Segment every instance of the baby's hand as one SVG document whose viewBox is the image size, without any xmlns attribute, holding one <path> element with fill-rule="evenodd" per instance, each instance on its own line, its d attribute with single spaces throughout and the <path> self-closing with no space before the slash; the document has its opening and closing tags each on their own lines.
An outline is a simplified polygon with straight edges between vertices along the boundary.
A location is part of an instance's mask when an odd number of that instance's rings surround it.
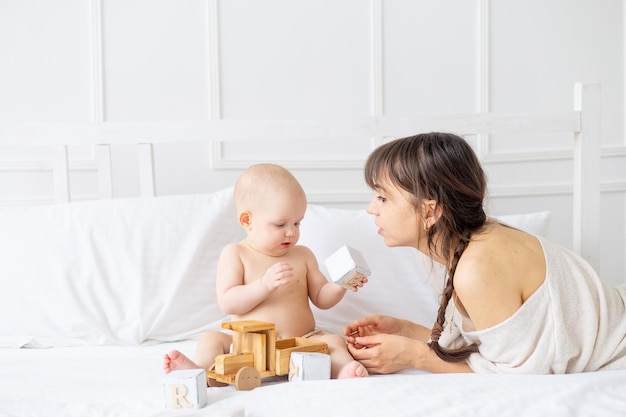
<svg viewBox="0 0 626 417">
<path fill-rule="evenodd" d="M 271 292 L 275 291 L 278 287 L 289 284 L 293 275 L 293 268 L 290 264 L 282 262 L 278 262 L 267 269 L 265 273 L 261 279 L 266 288 Z"/>
<path fill-rule="evenodd" d="M 349 289 L 353 292 L 357 292 L 359 288 L 364 287 L 362 286 L 368 282 L 368 278 L 366 277 L 361 278 L 363 279 L 358 280 L 356 284 L 354 286 L 350 286 Z"/>
</svg>

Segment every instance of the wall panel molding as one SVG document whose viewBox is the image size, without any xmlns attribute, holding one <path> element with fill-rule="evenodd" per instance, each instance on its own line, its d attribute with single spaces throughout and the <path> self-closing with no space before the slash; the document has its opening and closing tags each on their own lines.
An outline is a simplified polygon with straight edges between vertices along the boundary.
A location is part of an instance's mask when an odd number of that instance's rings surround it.
<svg viewBox="0 0 626 417">
<path fill-rule="evenodd" d="M 384 81 L 383 36 L 383 17 L 382 0 L 370 0 L 370 65 L 371 83 L 370 87 L 371 95 L 371 110 L 370 115 L 375 117 L 384 116 Z"/>
<path fill-rule="evenodd" d="M 103 65 L 103 55 L 102 10 L 102 0 L 91 0 L 90 5 L 90 38 L 91 80 L 91 108 L 92 106 L 91 119 L 92 122 L 101 122 L 105 120 L 104 107 L 104 88 Z"/>
<path fill-rule="evenodd" d="M 490 52 L 490 5 L 489 0 L 478 0 L 477 24 L 478 28 L 477 47 L 477 76 L 477 101 L 476 112 L 490 112 L 490 63 L 491 59 Z"/>
<path fill-rule="evenodd" d="M 477 93 L 476 111 L 481 113 L 490 111 L 490 64 L 491 60 L 490 43 L 490 5 L 489 0 L 478 0 L 477 21 L 478 32 L 477 41 L 477 75 L 476 86 Z M 489 134 L 480 134 L 477 138 L 477 147 L 476 151 L 479 157 L 482 158 L 489 153 L 490 139 Z"/>
<path fill-rule="evenodd" d="M 601 158 L 626 158 L 626 145 L 614 145 L 610 146 L 601 146 Z M 626 160 L 625 163 L 626 166 Z"/>
<path fill-rule="evenodd" d="M 40 171 L 45 172 L 52 172 L 53 168 L 53 164 L 52 160 L 34 160 L 17 159 L 13 160 L 6 160 L 0 161 L 0 172 L 36 172 Z M 96 160 L 80 160 L 74 160 L 68 161 L 68 166 L 70 171 L 84 171 L 93 172 L 97 171 Z"/>
<path fill-rule="evenodd" d="M 573 149 L 555 149 L 553 150 L 529 151 L 494 152 L 488 153 L 482 157 L 481 162 L 488 165 L 492 164 L 519 163 L 524 162 L 536 162 L 562 160 L 572 160 L 574 155 Z"/>
<path fill-rule="evenodd" d="M 37 197 L 33 198 L 22 198 L 18 199 L 12 198 L 5 198 L 0 200 L 0 208 L 22 207 L 26 207 L 46 205 L 51 205 L 56 203 L 54 198 L 46 197 Z M 72 197 L 72 201 L 87 201 L 99 199 L 99 195 L 95 194 L 82 194 L 77 196 L 73 195 Z"/>
<path fill-rule="evenodd" d="M 280 165 L 288 169 L 301 170 L 359 170 L 363 169 L 365 160 L 359 159 L 330 159 L 326 160 L 320 159 L 264 159 L 261 161 L 257 159 L 247 159 L 245 158 L 229 159 L 221 157 L 213 160 L 212 166 L 214 170 L 243 170 L 253 164 L 261 162 L 272 163 Z M 217 151 L 221 153 L 221 146 L 218 145 Z"/>
<path fill-rule="evenodd" d="M 220 56 L 220 30 L 219 7 L 218 0 L 207 0 L 207 6 L 206 20 L 207 34 L 206 40 L 207 44 L 207 64 L 208 90 L 207 92 L 208 112 L 207 116 L 209 120 L 214 120 L 221 119 L 222 115 L 222 101 L 221 78 L 219 69 L 221 64 Z M 228 163 L 223 157 L 223 143 L 215 141 L 211 143 L 209 151 L 211 168 L 216 170 L 227 169 Z"/>
<path fill-rule="evenodd" d="M 384 63 L 383 40 L 383 0 L 370 0 L 369 4 L 370 16 L 369 28 L 370 58 L 370 116 L 379 117 L 384 116 Z M 209 119 L 213 120 L 221 118 L 221 96 L 219 70 L 220 66 L 219 45 L 219 13 L 217 0 L 208 0 L 208 18 L 207 25 L 209 29 L 207 39 L 209 52 L 209 97 L 211 105 Z M 266 160 L 262 162 L 271 162 L 279 164 L 291 169 L 359 169 L 363 167 L 364 161 L 356 159 L 341 159 L 328 160 L 316 158 L 293 160 L 283 160 L 279 158 L 274 160 Z M 260 161 L 248 158 L 227 159 L 224 155 L 222 142 L 214 141 L 211 145 L 211 167 L 216 170 L 241 170 Z M 370 140 L 368 152 L 384 142 L 383 136 L 372 136 Z"/>
<path fill-rule="evenodd" d="M 518 185 L 490 187 L 488 193 L 489 199 L 500 198 L 533 197 L 539 197 L 569 195 L 573 195 L 573 183 L 530 184 L 530 183 L 525 185 Z M 372 198 L 372 194 L 349 190 L 344 192 L 334 192 L 330 193 L 320 192 L 307 193 L 307 197 L 310 203 L 317 204 L 353 204 L 358 203 L 365 204 Z M 603 194 L 610 193 L 626 193 L 626 181 L 607 181 L 601 183 L 601 191 Z"/>
<path fill-rule="evenodd" d="M 572 194 L 572 184 L 560 183 L 562 184 L 529 184 L 525 186 L 503 186 L 490 188 L 489 193 L 489 198 L 540 197 Z M 365 204 L 371 200 L 371 193 L 349 190 L 340 192 L 313 192 L 307 193 L 307 198 L 310 204 L 333 204 L 337 205 L 348 204 Z M 32 198 L 4 198 L 0 199 L 0 207 L 30 206 L 50 204 L 54 204 L 54 199 L 46 196 L 41 196 Z M 603 194 L 610 193 L 623 193 L 626 199 L 626 181 L 609 181 L 601 183 L 601 191 Z M 72 201 L 83 201 L 94 200 L 101 197 L 97 194 L 82 193 L 78 195 L 72 195 Z"/>
<path fill-rule="evenodd" d="M 207 33 L 206 37 L 207 47 L 207 55 L 208 101 L 208 115 L 209 120 L 214 120 L 222 118 L 222 113 L 221 102 L 222 104 L 221 89 L 220 62 L 219 9 L 218 0 L 207 0 L 206 27 Z"/>
<path fill-rule="evenodd" d="M 373 194 L 370 193 L 346 190 L 348 191 L 318 192 L 307 192 L 307 201 L 311 204 L 318 204 L 322 205 L 327 204 L 335 204 L 339 205 L 344 204 L 366 204 L 371 198 Z"/>
<path fill-rule="evenodd" d="M 384 60 L 383 41 L 384 37 L 383 24 L 383 5 L 382 0 L 370 0 L 370 66 L 370 78 L 371 82 L 370 87 L 371 105 L 370 116 L 380 117 L 385 114 L 384 91 Z M 374 136 L 372 139 L 372 149 L 383 143 L 383 136 Z"/>
<path fill-rule="evenodd" d="M 572 183 L 531 183 L 520 185 L 500 185 L 489 188 L 489 197 L 494 198 L 569 195 L 573 193 Z M 574 151 L 567 149 L 561 150 L 535 151 L 525 151 L 502 153 L 494 153 L 487 156 L 481 162 L 485 164 L 508 164 L 557 160 L 572 160 Z M 317 170 L 362 170 L 364 163 L 362 159 L 318 160 L 289 160 L 278 159 L 271 161 L 290 169 Z M 316 204 L 366 204 L 372 194 L 354 190 L 308 193 L 309 201 Z M 45 172 L 53 174 L 53 160 L 35 160 L 15 159 L 15 160 L 0 160 L 0 174 L 11 173 Z M 46 196 L 37 196 L 32 198 L 24 199 L 4 198 L 0 200 L 0 206 L 25 206 L 54 203 L 53 199 Z M 241 170 L 258 161 L 243 159 L 232 160 L 221 158 L 215 170 Z M 96 160 L 81 160 L 68 161 L 69 172 L 98 172 Z M 602 159 L 623 159 L 626 166 L 626 146 L 604 146 L 601 150 Z M 601 184 L 601 193 L 626 193 L 626 180 L 603 180 Z M 102 196 L 85 193 L 71 196 L 73 200 L 91 200 Z M 370 146 L 374 146 L 373 139 Z"/>
<path fill-rule="evenodd" d="M 554 150 L 530 151 L 523 151 L 492 153 L 484 157 L 481 162 L 487 164 L 535 162 L 558 160 L 571 160 L 574 152 L 570 149 L 556 149 Z M 273 162 L 289 165 L 295 168 L 308 169 L 361 169 L 366 161 L 359 159 L 343 159 L 318 161 L 310 160 L 289 160 L 277 159 Z M 49 160 L 10 159 L 12 160 L 0 160 L 0 171 L 10 172 L 29 171 L 50 171 L 53 163 Z M 81 159 L 79 160 L 69 160 L 70 171 L 97 171 L 97 165 L 95 159 Z M 626 163 L 626 146 L 602 146 L 601 151 L 601 159 L 618 158 L 624 158 Z M 253 163 L 253 159 L 227 159 L 221 158 L 220 166 L 216 169 L 240 169 Z M 373 150 L 373 140 L 370 144 Z"/>
</svg>

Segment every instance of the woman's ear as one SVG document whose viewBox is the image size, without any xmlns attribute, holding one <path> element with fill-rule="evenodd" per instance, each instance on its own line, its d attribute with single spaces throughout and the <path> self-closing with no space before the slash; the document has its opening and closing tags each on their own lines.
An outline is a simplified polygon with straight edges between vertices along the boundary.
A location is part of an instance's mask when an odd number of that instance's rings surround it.
<svg viewBox="0 0 626 417">
<path fill-rule="evenodd" d="M 423 203 L 423 216 L 425 228 L 431 228 L 438 220 L 441 216 L 442 212 L 442 207 L 438 204 L 436 200 L 425 200 Z"/>
<path fill-rule="evenodd" d="M 242 227 L 246 229 L 249 229 L 251 224 L 251 216 L 250 212 L 246 211 L 244 211 L 239 214 L 239 222 Z"/>
</svg>

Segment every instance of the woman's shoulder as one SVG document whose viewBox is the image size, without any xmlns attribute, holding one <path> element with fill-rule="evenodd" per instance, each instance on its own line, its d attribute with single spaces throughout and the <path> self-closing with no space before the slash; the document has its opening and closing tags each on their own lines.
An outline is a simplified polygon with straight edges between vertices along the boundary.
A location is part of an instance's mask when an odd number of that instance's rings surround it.
<svg viewBox="0 0 626 417">
<path fill-rule="evenodd" d="M 536 236 L 517 229 L 498 224 L 494 224 L 485 232 L 473 237 L 459 261 L 459 266 L 478 274 L 498 280 L 509 279 L 515 280 L 523 278 L 534 272 L 540 275 L 542 280 L 545 275 L 546 266 L 544 250 L 541 242 Z"/>
<path fill-rule="evenodd" d="M 454 278 L 454 288 L 465 306 L 469 315 L 478 327 L 486 328 L 498 323 L 511 316 L 521 305 L 545 280 L 546 263 L 541 244 L 534 236 L 521 231 L 503 226 L 495 225 L 485 232 L 473 238 L 460 258 Z"/>
<path fill-rule="evenodd" d="M 461 262 L 468 263 L 475 263 L 486 268 L 496 267 L 501 264 L 508 265 L 513 261 L 526 263 L 543 262 L 544 255 L 542 245 L 539 239 L 535 236 L 521 230 L 509 227 L 499 223 L 490 223 L 483 231 L 472 236 L 469 244 L 461 257 Z"/>
</svg>

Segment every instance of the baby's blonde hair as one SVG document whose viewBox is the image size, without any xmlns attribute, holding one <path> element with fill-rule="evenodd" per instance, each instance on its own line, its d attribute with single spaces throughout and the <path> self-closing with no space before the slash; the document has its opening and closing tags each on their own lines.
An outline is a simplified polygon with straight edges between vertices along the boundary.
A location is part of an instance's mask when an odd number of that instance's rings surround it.
<svg viewBox="0 0 626 417">
<path fill-rule="evenodd" d="M 261 207 L 265 207 L 277 193 L 287 193 L 293 196 L 294 200 L 297 198 L 303 198 L 306 202 L 306 196 L 302 187 L 295 177 L 288 170 L 281 166 L 274 164 L 263 163 L 250 166 L 243 172 L 237 181 L 234 188 L 234 200 L 238 214 L 244 211 L 252 211 Z"/>
</svg>

